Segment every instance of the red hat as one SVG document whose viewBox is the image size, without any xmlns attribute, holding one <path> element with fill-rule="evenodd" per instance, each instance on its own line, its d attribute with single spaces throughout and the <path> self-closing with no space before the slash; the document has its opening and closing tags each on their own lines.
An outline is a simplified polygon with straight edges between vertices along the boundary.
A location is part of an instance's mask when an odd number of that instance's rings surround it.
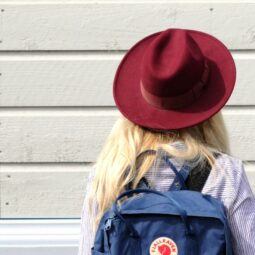
<svg viewBox="0 0 255 255">
<path fill-rule="evenodd" d="M 233 91 L 236 79 L 236 69 L 235 64 L 230 52 L 224 44 L 216 38 L 209 34 L 197 30 L 171 28 L 160 32 L 154 33 L 137 42 L 125 55 L 119 65 L 115 75 L 113 87 L 113 95 L 117 107 L 124 116 L 131 121 L 137 124 L 151 129 L 164 130 L 178 129 L 193 126 L 209 118 L 215 114 L 225 105 Z"/>
</svg>

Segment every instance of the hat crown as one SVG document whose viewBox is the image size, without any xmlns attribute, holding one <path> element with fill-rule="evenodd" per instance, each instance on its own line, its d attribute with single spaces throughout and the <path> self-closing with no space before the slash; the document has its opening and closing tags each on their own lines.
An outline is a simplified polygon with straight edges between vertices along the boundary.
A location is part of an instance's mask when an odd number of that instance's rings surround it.
<svg viewBox="0 0 255 255">
<path fill-rule="evenodd" d="M 158 131 L 168 131 L 190 127 L 208 119 L 218 112 L 224 106 L 231 95 L 235 85 L 236 77 L 236 71 L 235 62 L 229 50 L 225 44 L 217 38 L 205 32 L 197 30 L 173 28 L 162 30 L 146 36 L 135 43 L 127 52 L 122 59 L 118 67 L 114 78 L 113 87 L 113 96 L 117 107 L 125 118 L 141 126 Z"/>
<path fill-rule="evenodd" d="M 172 30 L 168 29 L 159 34 L 146 48 L 141 65 L 141 73 L 142 93 L 145 98 L 150 104 L 163 108 L 179 108 L 188 104 L 195 100 L 193 99 L 185 100 L 184 104 L 177 101 L 170 103 L 171 98 L 178 97 L 185 94 L 189 95 L 195 87 L 203 78 L 205 70 L 205 58 L 198 45 L 194 39 L 189 34 L 187 30 L 181 29 Z M 164 97 L 165 101 L 160 100 L 160 103 L 158 97 Z M 168 101 L 166 97 L 170 97 Z"/>
</svg>

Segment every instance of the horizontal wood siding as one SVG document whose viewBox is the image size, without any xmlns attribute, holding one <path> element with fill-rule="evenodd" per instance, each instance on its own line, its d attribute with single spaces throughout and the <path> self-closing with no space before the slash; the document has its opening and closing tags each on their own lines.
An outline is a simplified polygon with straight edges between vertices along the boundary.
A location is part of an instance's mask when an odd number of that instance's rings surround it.
<svg viewBox="0 0 255 255">
<path fill-rule="evenodd" d="M 0 4 L 1 12 L 0 36 L 2 40 L 0 47 L 1 50 L 23 50 L 27 51 L 40 50 L 121 50 L 130 48 L 137 40 L 151 33 L 163 30 L 169 27 L 181 27 L 206 31 L 211 34 L 222 40 L 232 49 L 254 49 L 255 43 L 254 29 L 255 21 L 254 17 L 255 7 L 254 3 L 240 2 L 231 3 L 223 2 L 205 2 L 199 3 L 189 2 L 155 1 L 135 2 L 110 2 L 108 1 L 75 3 L 71 2 L 55 3 L 35 3 L 31 2 L 26 4 L 20 3 L 11 4 L 5 3 Z"/>
<path fill-rule="evenodd" d="M 254 130 L 255 124 L 254 74 L 255 56 L 255 4 L 235 1 L 198 1 L 156 1 L 151 0 L 137 1 L 85 1 L 81 0 L 49 1 L 17 1 L 1 1 L 0 6 L 0 161 L 0 217 L 7 218 L 58 218 L 79 217 L 84 196 L 87 175 L 120 113 L 116 109 L 112 95 L 112 83 L 116 69 L 123 56 L 134 43 L 148 34 L 172 27 L 187 28 L 206 31 L 223 41 L 233 54 L 237 67 L 237 83 L 234 92 L 224 108 L 223 113 L 230 136 L 232 154 L 251 164 L 246 169 L 254 190 L 255 184 L 255 156 L 254 152 L 255 138 Z"/>
<path fill-rule="evenodd" d="M 79 218 L 81 213 L 81 209 L 84 197 L 84 193 L 89 167 L 82 164 L 61 164 L 61 166 L 57 166 L 53 164 L 25 164 L 24 166 L 16 165 L 10 166 L 5 164 L 0 175 L 2 188 L 1 193 L 1 217 L 6 218 L 44 218 L 48 217 L 59 218 Z M 255 164 L 247 164 L 246 162 L 245 167 L 246 171 L 253 190 L 255 193 Z"/>
<path fill-rule="evenodd" d="M 11 110 L 4 111 L 0 114 L 1 130 L 0 136 L 2 148 L 0 155 L 0 160 L 4 162 L 94 162 L 100 150 L 114 123 L 120 115 L 119 111 L 115 110 L 98 110 L 94 109 L 88 110 L 80 109 L 67 111 L 69 110 L 21 110 L 20 112 Z M 254 134 L 255 118 L 255 112 L 253 108 L 249 109 L 231 109 L 223 109 L 224 118 L 229 131 L 233 155 L 241 158 L 245 160 L 253 160 L 254 156 L 255 132 Z"/>
<path fill-rule="evenodd" d="M 0 80 L 1 85 L 0 90 L 0 106 L 7 107 L 26 107 L 31 106 L 35 107 L 64 106 L 115 106 L 112 94 L 112 85 L 115 71 L 124 53 L 96 53 L 80 52 L 77 54 L 65 52 L 65 53 L 20 53 L 5 53 L 1 55 L 0 51 L 0 69 L 1 73 Z M 255 91 L 255 80 L 254 71 L 251 67 L 255 65 L 255 54 L 248 52 L 232 52 L 237 66 L 237 80 L 235 89 L 226 105 L 255 105 L 254 95 Z"/>
</svg>

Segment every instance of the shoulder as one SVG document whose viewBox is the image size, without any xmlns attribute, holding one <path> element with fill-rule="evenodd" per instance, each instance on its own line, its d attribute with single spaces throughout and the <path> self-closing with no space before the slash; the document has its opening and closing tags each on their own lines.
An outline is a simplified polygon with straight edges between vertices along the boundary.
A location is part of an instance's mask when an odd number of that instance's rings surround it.
<svg viewBox="0 0 255 255">
<path fill-rule="evenodd" d="M 229 207 L 233 201 L 239 189 L 241 184 L 245 181 L 248 188 L 249 188 L 249 184 L 246 176 L 244 164 L 240 158 L 221 152 L 217 158 L 215 164 L 213 168 L 203 189 L 203 193 L 206 193 L 218 198 L 219 198 L 224 202 L 227 207 Z"/>
<path fill-rule="evenodd" d="M 218 175 L 223 178 L 231 180 L 234 182 L 238 182 L 238 181 L 241 177 L 243 175 L 244 169 L 244 164 L 242 160 L 242 159 L 239 158 L 225 153 L 220 152 L 216 160 L 214 170 L 215 170 L 215 174 Z"/>
<path fill-rule="evenodd" d="M 218 169 L 222 169 L 222 172 L 223 174 L 232 175 L 240 174 L 243 170 L 243 162 L 240 158 L 224 153 L 220 152 L 216 160 L 215 164 L 215 168 Z"/>
</svg>

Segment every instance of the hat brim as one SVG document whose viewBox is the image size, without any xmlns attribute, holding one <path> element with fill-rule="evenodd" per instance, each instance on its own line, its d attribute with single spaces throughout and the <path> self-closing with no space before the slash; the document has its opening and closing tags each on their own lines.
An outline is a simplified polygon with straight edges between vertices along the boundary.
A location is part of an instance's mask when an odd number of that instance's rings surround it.
<svg viewBox="0 0 255 255">
<path fill-rule="evenodd" d="M 142 60 L 145 49 L 156 36 L 162 32 L 158 32 L 150 35 L 137 42 L 125 55 L 119 65 L 116 72 L 113 85 L 113 95 L 116 105 L 122 114 L 128 119 L 136 124 L 146 127 L 163 130 L 179 129 L 193 126 L 209 118 L 218 112 L 227 102 L 233 91 L 236 79 L 236 69 L 233 57 L 225 45 L 216 38 L 209 34 L 195 30 L 186 29 L 197 43 L 205 57 L 209 60 L 210 70 L 209 79 L 200 96 L 195 102 L 183 108 L 174 110 L 170 109 L 161 109 L 151 105 L 143 98 L 140 89 L 140 64 Z"/>
</svg>

